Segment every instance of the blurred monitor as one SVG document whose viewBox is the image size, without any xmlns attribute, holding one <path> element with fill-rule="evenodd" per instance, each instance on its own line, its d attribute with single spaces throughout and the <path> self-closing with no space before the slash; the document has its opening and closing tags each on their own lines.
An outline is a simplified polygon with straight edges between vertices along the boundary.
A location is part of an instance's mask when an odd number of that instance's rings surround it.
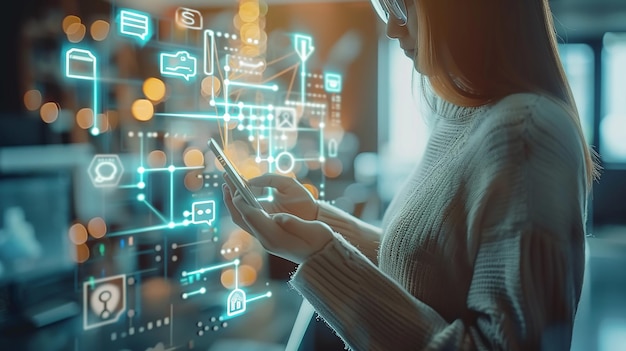
<svg viewBox="0 0 626 351">
<path fill-rule="evenodd" d="M 35 279 L 65 270 L 71 270 L 73 266 L 67 233 L 70 219 L 70 181 L 69 176 L 65 171 L 39 174 L 13 175 L 0 177 L 0 282 L 14 282 Z"/>
</svg>

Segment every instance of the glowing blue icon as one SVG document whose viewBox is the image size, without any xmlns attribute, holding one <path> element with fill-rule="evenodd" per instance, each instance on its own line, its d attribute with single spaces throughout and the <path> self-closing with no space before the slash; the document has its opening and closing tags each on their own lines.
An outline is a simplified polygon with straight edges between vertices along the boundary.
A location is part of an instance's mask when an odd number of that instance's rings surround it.
<svg viewBox="0 0 626 351">
<path fill-rule="evenodd" d="M 325 90 L 330 93 L 340 93 L 342 89 L 342 76 L 338 74 L 332 73 L 326 73 L 324 78 L 325 82 Z"/>
<path fill-rule="evenodd" d="M 119 18 L 120 32 L 122 34 L 131 37 L 135 37 L 140 39 L 142 43 L 147 41 L 151 35 L 151 26 L 150 19 L 149 15 L 141 12 L 128 10 L 121 10 Z"/>
<path fill-rule="evenodd" d="M 180 51 L 174 54 L 161 53 L 160 58 L 160 71 L 163 76 L 181 77 L 188 81 L 192 78 L 196 76 L 196 67 L 197 59 L 189 54 L 187 51 Z"/>
<path fill-rule="evenodd" d="M 204 73 L 207 75 L 213 75 L 214 71 L 215 47 L 215 33 L 211 30 L 205 30 L 204 33 Z"/>
<path fill-rule="evenodd" d="M 97 76 L 97 62 L 96 58 L 91 51 L 77 48 L 67 50 L 65 59 L 66 77 L 85 80 L 96 80 Z"/>
<path fill-rule="evenodd" d="M 240 289 L 235 289 L 229 294 L 228 298 L 228 302 L 227 315 L 232 316 L 240 314 L 246 311 L 246 295 L 244 291 Z"/>
<path fill-rule="evenodd" d="M 176 23 L 179 25 L 190 29 L 201 30 L 203 26 L 203 18 L 200 11 L 188 8 L 183 7 L 179 7 L 176 11 L 175 16 Z"/>
<path fill-rule="evenodd" d="M 277 107 L 275 110 L 276 119 L 275 120 L 276 125 L 276 129 L 280 131 L 295 131 L 297 128 L 296 112 L 297 113 L 296 109 L 292 107 Z"/>
<path fill-rule="evenodd" d="M 211 227 L 216 217 L 215 204 L 215 200 L 209 200 L 205 201 L 196 202 L 192 204 L 192 223 L 197 224 L 207 223 Z"/>
<path fill-rule="evenodd" d="M 115 276 L 87 281 L 83 282 L 83 328 L 86 330 L 117 322 L 126 310 L 126 275 Z"/>
<path fill-rule="evenodd" d="M 329 157 L 337 157 L 338 153 L 338 144 L 337 140 L 333 139 L 331 139 L 328 143 L 328 151 Z"/>
<path fill-rule="evenodd" d="M 123 171 L 123 165 L 118 155 L 112 154 L 100 154 L 94 156 L 88 168 L 88 173 L 95 187 L 113 187 L 119 184 Z"/>
<path fill-rule="evenodd" d="M 303 62 L 308 59 L 315 49 L 312 44 L 312 37 L 296 34 L 294 40 L 295 51 Z"/>
</svg>

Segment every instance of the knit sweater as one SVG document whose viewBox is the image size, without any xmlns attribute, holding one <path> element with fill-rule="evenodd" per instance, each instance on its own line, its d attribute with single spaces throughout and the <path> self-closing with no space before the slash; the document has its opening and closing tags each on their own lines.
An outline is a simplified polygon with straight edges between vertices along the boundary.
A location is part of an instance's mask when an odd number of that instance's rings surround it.
<svg viewBox="0 0 626 351">
<path fill-rule="evenodd" d="M 431 134 L 422 160 L 396 195 L 384 215 L 382 228 L 378 230 L 325 203 L 320 203 L 319 219 L 329 224 L 336 232 L 332 241 L 301 264 L 289 282 L 314 308 L 351 350 L 566 350 L 570 348 L 573 324 L 583 282 L 585 241 L 586 183 L 583 141 L 567 109 L 549 97 L 525 92 L 509 96 L 493 104 L 477 108 L 462 108 L 435 97 L 432 102 Z"/>
</svg>

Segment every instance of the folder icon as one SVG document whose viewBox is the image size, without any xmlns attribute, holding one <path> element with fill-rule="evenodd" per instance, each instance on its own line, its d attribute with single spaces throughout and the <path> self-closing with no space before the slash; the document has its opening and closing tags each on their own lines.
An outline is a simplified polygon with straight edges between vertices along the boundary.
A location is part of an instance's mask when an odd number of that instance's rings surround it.
<svg viewBox="0 0 626 351">
<path fill-rule="evenodd" d="M 77 48 L 71 48 L 66 53 L 66 77 L 85 80 L 96 80 L 96 58 L 91 51 Z"/>
</svg>

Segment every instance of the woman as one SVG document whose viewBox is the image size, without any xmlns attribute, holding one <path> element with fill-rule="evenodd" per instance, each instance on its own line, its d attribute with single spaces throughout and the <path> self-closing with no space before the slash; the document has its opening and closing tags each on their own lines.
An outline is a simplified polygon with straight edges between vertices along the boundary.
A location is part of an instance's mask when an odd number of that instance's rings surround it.
<svg viewBox="0 0 626 351">
<path fill-rule="evenodd" d="M 264 204 L 266 212 L 249 207 L 231 185 L 224 187 L 224 199 L 235 223 L 256 236 L 268 251 L 299 264 L 290 281 L 352 350 L 568 350 L 584 274 L 586 197 L 596 173 L 593 159 L 583 137 L 575 105 L 559 60 L 551 16 L 547 0 L 372 0 L 375 8 L 387 25 L 387 36 L 398 39 L 406 54 L 414 60 L 416 70 L 425 77 L 424 96 L 429 103 L 431 133 L 423 159 L 387 209 L 381 229 L 369 225 L 327 204 L 315 201 L 297 181 L 276 175 L 265 175 L 249 181 L 254 186 L 277 188 L 276 201 Z"/>
</svg>

